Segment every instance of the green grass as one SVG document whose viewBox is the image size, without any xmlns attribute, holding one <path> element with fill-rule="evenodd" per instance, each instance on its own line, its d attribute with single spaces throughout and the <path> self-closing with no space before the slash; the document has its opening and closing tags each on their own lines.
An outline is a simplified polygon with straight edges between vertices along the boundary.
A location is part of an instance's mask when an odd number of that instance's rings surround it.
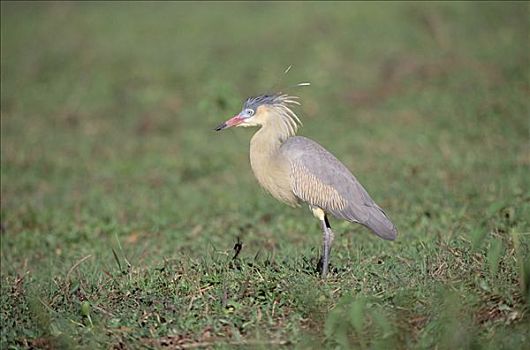
<svg viewBox="0 0 530 350">
<path fill-rule="evenodd" d="M 81 348 L 250 347 L 440 349 L 518 349 L 527 346 L 529 339 L 530 231 L 529 8 L 525 3 L 23 3 L 1 3 L 1 348 Z M 351 168 L 376 201 L 389 213 L 401 232 L 396 242 L 381 241 L 362 227 L 332 220 L 336 234 L 329 278 L 323 282 L 314 271 L 321 241 L 318 224 L 306 208 L 290 209 L 259 190 L 248 163 L 248 142 L 253 130 L 211 131 L 218 124 L 239 111 L 244 98 L 270 90 L 290 64 L 294 67 L 278 86 L 310 80 L 312 87 L 288 90 L 302 98 L 298 112 L 305 124 L 299 133 L 317 140 Z M 244 246 L 238 259 L 232 262 L 233 248 L 239 236 Z"/>
</svg>

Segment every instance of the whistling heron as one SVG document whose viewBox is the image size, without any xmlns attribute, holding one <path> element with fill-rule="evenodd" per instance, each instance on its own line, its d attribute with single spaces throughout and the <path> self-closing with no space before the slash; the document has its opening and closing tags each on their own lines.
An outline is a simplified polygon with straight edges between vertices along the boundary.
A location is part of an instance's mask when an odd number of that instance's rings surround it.
<svg viewBox="0 0 530 350">
<path fill-rule="evenodd" d="M 331 245 L 334 237 L 326 214 L 331 214 L 338 218 L 364 225 L 379 237 L 388 240 L 394 240 L 397 235 L 397 229 L 386 214 L 372 199 L 365 189 L 345 166 L 329 152 L 317 143 L 307 138 L 295 135 L 301 122 L 290 106 L 294 104 L 299 105 L 295 97 L 280 93 L 253 97 L 246 100 L 240 113 L 218 126 L 215 130 L 219 131 L 233 126 L 260 126 L 259 130 L 255 133 L 250 142 L 250 161 L 252 169 L 259 183 L 275 198 L 291 206 L 296 206 L 307 202 L 315 217 L 320 220 L 323 233 L 323 242 L 322 253 L 318 266 L 323 278 L 327 276 Z"/>
</svg>

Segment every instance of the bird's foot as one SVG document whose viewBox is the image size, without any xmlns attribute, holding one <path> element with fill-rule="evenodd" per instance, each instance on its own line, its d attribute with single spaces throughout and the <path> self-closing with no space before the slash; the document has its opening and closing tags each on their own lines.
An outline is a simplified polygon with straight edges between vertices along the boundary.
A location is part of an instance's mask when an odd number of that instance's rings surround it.
<svg viewBox="0 0 530 350">
<path fill-rule="evenodd" d="M 319 260 L 316 266 L 316 271 L 320 274 L 322 274 L 323 268 L 324 262 L 323 264 L 324 258 L 321 256 L 319 259 Z"/>
<path fill-rule="evenodd" d="M 326 279 L 327 275 L 329 271 L 330 267 L 329 262 L 327 266 L 325 264 L 325 259 L 322 255 L 317 263 L 316 270 L 321 277 L 322 279 Z"/>
</svg>

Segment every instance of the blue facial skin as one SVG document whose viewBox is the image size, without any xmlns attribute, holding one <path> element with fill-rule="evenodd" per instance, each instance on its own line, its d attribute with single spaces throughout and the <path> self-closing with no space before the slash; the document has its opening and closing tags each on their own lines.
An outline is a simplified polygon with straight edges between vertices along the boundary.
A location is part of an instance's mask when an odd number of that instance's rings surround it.
<svg viewBox="0 0 530 350">
<path fill-rule="evenodd" d="M 247 109 L 242 110 L 239 115 L 240 116 L 244 118 L 249 118 L 253 116 L 255 112 L 254 110 L 250 108 L 245 108 Z"/>
<path fill-rule="evenodd" d="M 238 115 L 238 117 L 246 119 L 251 118 L 256 112 L 258 107 L 262 105 L 272 105 L 276 103 L 278 98 L 282 95 L 278 94 L 274 94 L 272 95 L 262 95 L 255 97 L 251 97 L 246 100 L 243 106 L 242 110 Z M 219 131 L 227 128 L 226 121 L 218 126 L 213 130 Z"/>
</svg>

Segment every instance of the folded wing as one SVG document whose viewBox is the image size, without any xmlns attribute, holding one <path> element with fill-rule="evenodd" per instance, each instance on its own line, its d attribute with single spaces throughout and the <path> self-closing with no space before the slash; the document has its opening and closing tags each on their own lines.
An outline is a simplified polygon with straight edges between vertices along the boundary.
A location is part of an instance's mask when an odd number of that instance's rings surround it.
<svg viewBox="0 0 530 350">
<path fill-rule="evenodd" d="M 320 208 L 338 218 L 364 225 L 381 238 L 391 240 L 397 236 L 397 230 L 383 210 L 377 205 L 350 171 L 333 155 L 317 143 L 304 137 L 289 137 L 281 147 L 280 151 L 290 164 L 290 177 L 293 193 L 301 200 L 309 204 Z"/>
</svg>

